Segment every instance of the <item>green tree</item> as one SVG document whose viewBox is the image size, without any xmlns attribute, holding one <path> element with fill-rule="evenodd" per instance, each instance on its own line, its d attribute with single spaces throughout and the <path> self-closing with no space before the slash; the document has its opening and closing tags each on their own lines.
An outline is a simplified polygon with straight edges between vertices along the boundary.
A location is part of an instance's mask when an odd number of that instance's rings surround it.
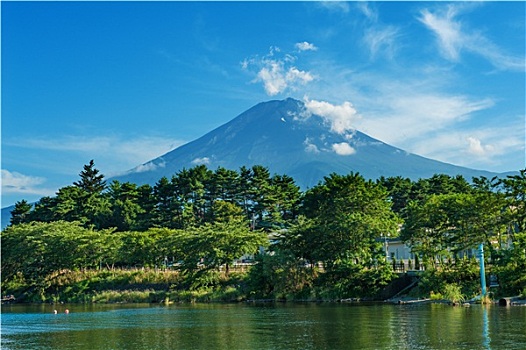
<svg viewBox="0 0 526 350">
<path fill-rule="evenodd" d="M 511 228 L 510 226 L 511 231 L 520 232 L 526 232 L 526 169 L 522 169 L 518 175 L 507 176 L 506 178 L 501 180 L 501 183 L 506 200 L 507 200 L 510 219 L 513 223 Z"/>
<path fill-rule="evenodd" d="M 15 225 L 21 223 L 27 222 L 28 218 L 29 219 L 32 208 L 32 205 L 30 204 L 25 200 L 20 200 L 22 201 L 17 201 L 14 208 L 11 212 L 10 225 Z"/>
<path fill-rule="evenodd" d="M 115 227 L 120 231 L 126 231 L 132 229 L 136 229 L 138 226 L 137 219 L 139 214 L 143 213 L 143 209 L 139 203 L 139 193 L 137 185 L 127 182 L 121 184 L 118 180 L 113 180 L 109 186 L 107 195 L 110 204 L 111 216 L 108 220 L 107 226 Z"/>
<path fill-rule="evenodd" d="M 260 223 L 266 220 L 268 205 L 266 199 L 270 191 L 270 173 L 268 168 L 258 165 L 254 165 L 251 169 L 250 179 L 249 177 L 248 201 L 251 205 L 249 213 L 251 220 L 253 220 L 253 226 L 254 228 L 258 227 Z"/>
<path fill-rule="evenodd" d="M 137 202 L 141 209 L 137 214 L 137 217 L 135 221 L 135 229 L 141 231 L 147 230 L 147 229 L 153 227 L 155 205 L 155 201 L 153 193 L 153 188 L 149 184 L 145 184 L 137 187 Z"/>
<path fill-rule="evenodd" d="M 153 192 L 154 204 L 152 220 L 155 227 L 159 227 L 176 228 L 176 220 L 178 216 L 177 204 L 177 200 L 174 185 L 167 177 L 163 177 L 153 186 Z"/>
<path fill-rule="evenodd" d="M 224 265 L 228 274 L 230 264 L 237 258 L 241 258 L 245 254 L 255 254 L 260 246 L 266 246 L 268 242 L 268 238 L 260 232 L 254 231 L 250 231 L 246 225 L 230 222 L 225 223 L 206 224 L 188 231 L 186 233 L 182 240 L 183 244 L 182 249 L 185 255 L 183 266 L 184 270 L 191 272 L 201 268 L 205 270 L 217 269 Z"/>
<path fill-rule="evenodd" d="M 300 188 L 295 183 L 294 179 L 287 175 L 275 175 L 271 178 L 270 185 L 270 195 L 271 201 L 267 204 L 272 212 L 277 214 L 277 217 L 280 222 L 292 222 L 298 214 L 301 197 Z"/>
<path fill-rule="evenodd" d="M 90 194 L 99 194 L 105 189 L 106 183 L 104 180 L 104 175 L 100 174 L 99 170 L 95 168 L 94 160 L 90 160 L 89 164 L 85 165 L 79 175 L 81 180 L 74 182 L 74 186 L 78 187 L 83 190 Z"/>
<path fill-rule="evenodd" d="M 77 222 L 56 221 L 49 223 L 35 222 L 11 226 L 4 230 L 1 237 L 2 243 L 1 249 L 2 257 L 2 283 L 6 282 L 18 275 L 22 277 L 31 288 L 39 290 L 37 294 L 42 294 L 49 285 L 50 281 L 64 270 L 71 270 L 90 267 L 94 265 L 88 260 L 92 257 L 83 247 L 82 241 L 90 240 L 93 235 L 94 231 L 83 227 Z M 102 230 L 101 234 L 106 233 Z"/>
<path fill-rule="evenodd" d="M 328 270 L 340 260 L 350 260 L 356 263 L 363 262 L 373 263 L 374 260 L 378 259 L 376 238 L 389 231 L 393 236 L 397 234 L 399 219 L 390 209 L 387 191 L 382 187 L 370 181 L 366 181 L 361 175 L 352 173 L 346 176 L 334 174 L 324 178 L 324 182 L 307 191 L 303 204 L 303 209 L 306 217 L 314 220 L 314 229 L 310 228 L 301 236 L 309 242 L 307 246 L 314 247 L 313 259 L 323 262 Z"/>
<path fill-rule="evenodd" d="M 160 246 L 157 243 L 162 240 L 165 230 L 153 228 L 143 232 L 135 231 L 130 231 L 123 233 L 121 249 L 119 255 L 122 262 L 129 267 L 159 267 L 163 265 L 166 254 L 166 247 Z"/>
<path fill-rule="evenodd" d="M 213 217 L 213 222 L 216 223 L 235 222 L 240 223 L 244 221 L 243 209 L 238 205 L 228 201 L 217 200 L 213 203 L 212 207 Z"/>
<path fill-rule="evenodd" d="M 81 188 L 76 186 L 67 186 L 59 189 L 54 200 L 53 206 L 51 209 L 53 213 L 54 221 L 58 220 L 71 221 L 77 221 L 87 225 L 90 219 L 88 213 L 84 210 L 87 204 L 89 196 L 87 192 Z"/>
<path fill-rule="evenodd" d="M 211 202 L 206 197 L 206 185 L 210 180 L 213 174 L 214 173 L 204 165 L 200 165 L 193 168 L 189 169 L 188 174 L 190 182 L 187 189 L 189 192 L 188 202 L 190 203 L 189 208 L 193 209 L 194 221 L 197 225 L 201 225 L 209 221 L 211 206 Z"/>
<path fill-rule="evenodd" d="M 497 265 L 495 271 L 499 278 L 499 287 L 502 295 L 517 295 L 526 289 L 526 274 L 523 272 L 526 271 L 526 232 L 522 232 L 514 234 L 513 246 L 509 249 L 503 251 L 502 256 Z"/>
<path fill-rule="evenodd" d="M 386 178 L 382 176 L 377 182 L 380 185 L 386 188 L 388 192 L 388 197 L 392 205 L 392 210 L 398 215 L 403 216 L 404 210 L 408 204 L 408 202 L 416 196 L 416 193 L 414 193 L 414 184 L 409 178 L 395 177 L 390 177 Z"/>
<path fill-rule="evenodd" d="M 56 220 L 56 215 L 54 211 L 54 207 L 56 206 L 56 198 L 47 196 L 43 196 L 40 200 L 36 202 L 33 211 L 30 212 L 27 222 L 35 221 L 42 222 L 50 222 Z"/>
<path fill-rule="evenodd" d="M 456 193 L 432 195 L 424 201 L 412 201 L 408 207 L 407 216 L 401 238 L 410 244 L 414 252 L 420 253 L 430 261 L 437 256 L 447 257 L 456 256 L 458 252 L 478 246 L 481 242 L 492 248 L 492 243 L 506 230 L 502 222 L 502 212 L 504 204 L 501 196 L 492 192 L 473 192 L 471 193 Z"/>
</svg>

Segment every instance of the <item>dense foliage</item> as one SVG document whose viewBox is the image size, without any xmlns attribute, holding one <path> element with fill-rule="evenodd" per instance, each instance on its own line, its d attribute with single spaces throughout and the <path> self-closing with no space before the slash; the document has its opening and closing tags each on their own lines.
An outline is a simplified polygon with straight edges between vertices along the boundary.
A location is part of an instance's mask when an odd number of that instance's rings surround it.
<svg viewBox="0 0 526 350">
<path fill-rule="evenodd" d="M 526 170 L 503 179 L 474 178 L 471 183 L 462 178 L 439 175 L 416 181 L 398 177 L 370 181 L 357 174 L 327 176 L 316 186 L 302 193 L 291 177 L 284 175 L 273 175 L 263 166 L 243 167 L 237 171 L 219 167 L 214 172 L 203 165 L 179 171 L 170 179 L 163 177 L 153 186 L 112 181 L 108 185 L 91 160 L 80 173 L 80 180 L 58 190 L 55 197 L 44 197 L 33 206 L 24 200 L 16 203 L 9 227 L 2 232 L 2 288 L 4 292 L 47 299 L 67 274 L 77 271 L 87 276 L 89 271 L 112 271 L 148 268 L 175 271 L 178 277 L 169 286 L 189 290 L 224 285 L 219 281 L 229 281 L 242 297 L 258 298 L 329 299 L 375 296 L 397 276 L 386 259 L 380 236 L 388 234 L 392 237 L 400 235 L 426 267 L 419 289 L 422 294 L 454 295 L 458 300 L 479 294 L 477 264 L 465 258 L 463 252 L 483 243 L 487 252 L 488 273 L 498 275 L 501 293 L 520 293 L 526 287 Z M 231 263 L 245 255 L 255 260 L 252 268 L 243 276 L 230 276 Z"/>
</svg>

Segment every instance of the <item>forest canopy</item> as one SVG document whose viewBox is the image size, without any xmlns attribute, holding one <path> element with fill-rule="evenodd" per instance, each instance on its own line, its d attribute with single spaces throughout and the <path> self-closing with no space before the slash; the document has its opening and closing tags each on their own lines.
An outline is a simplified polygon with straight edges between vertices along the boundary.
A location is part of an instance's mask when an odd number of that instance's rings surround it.
<svg viewBox="0 0 526 350">
<path fill-rule="evenodd" d="M 374 295 L 395 277 L 383 250 L 381 236 L 398 237 L 409 245 L 429 271 L 458 273 L 463 266 L 458 256 L 459 252 L 483 243 L 489 252 L 487 258 L 491 272 L 498 275 L 503 291 L 518 293 L 526 287 L 526 170 L 505 178 L 475 178 L 470 182 L 463 178 L 439 174 L 415 181 L 406 178 L 396 177 L 367 180 L 357 173 L 343 175 L 331 174 L 310 189 L 302 192 L 289 175 L 272 174 L 264 166 L 242 167 L 237 171 L 220 167 L 213 171 L 202 165 L 179 171 L 170 178 L 162 177 L 153 186 L 111 181 L 109 185 L 91 160 L 79 174 L 80 180 L 58 190 L 54 197 L 43 197 L 34 205 L 23 200 L 16 203 L 9 225 L 2 233 L 2 284 L 16 280 L 45 289 L 50 276 L 64 270 L 106 269 L 138 267 L 170 267 L 190 276 L 201 275 L 224 268 L 228 274 L 230 264 L 246 255 L 256 260 L 247 278 L 253 294 L 263 298 L 279 294 L 306 295 L 330 298 Z M 258 254 L 263 248 L 271 254 Z"/>
</svg>

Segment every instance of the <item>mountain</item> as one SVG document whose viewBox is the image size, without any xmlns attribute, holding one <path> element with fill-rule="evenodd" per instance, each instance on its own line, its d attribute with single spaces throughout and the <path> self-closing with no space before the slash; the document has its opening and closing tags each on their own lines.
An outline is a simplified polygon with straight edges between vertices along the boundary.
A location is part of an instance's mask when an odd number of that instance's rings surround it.
<svg viewBox="0 0 526 350">
<path fill-rule="evenodd" d="M 13 205 L 11 206 L 5 207 L 1 209 L 0 228 L 2 230 L 10 223 L 11 215 L 11 211 L 16 207 Z"/>
<path fill-rule="evenodd" d="M 330 173 L 346 174 L 350 172 L 358 172 L 366 178 L 375 179 L 381 176 L 401 176 L 416 180 L 420 178 L 428 178 L 438 173 L 454 176 L 461 175 L 470 181 L 472 177 L 485 176 L 490 178 L 499 174 L 452 165 L 409 153 L 373 138 L 357 130 L 347 130 L 342 132 L 326 117 L 310 113 L 303 102 L 291 98 L 260 103 L 241 114 L 232 120 L 199 138 L 135 168 L 113 179 L 141 184 L 147 183 L 153 184 L 164 176 L 170 177 L 183 168 L 190 168 L 200 164 L 205 164 L 213 170 L 220 166 L 230 169 L 237 170 L 242 166 L 262 165 L 268 167 L 272 174 L 286 174 L 294 178 L 302 190 L 315 185 Z"/>
</svg>

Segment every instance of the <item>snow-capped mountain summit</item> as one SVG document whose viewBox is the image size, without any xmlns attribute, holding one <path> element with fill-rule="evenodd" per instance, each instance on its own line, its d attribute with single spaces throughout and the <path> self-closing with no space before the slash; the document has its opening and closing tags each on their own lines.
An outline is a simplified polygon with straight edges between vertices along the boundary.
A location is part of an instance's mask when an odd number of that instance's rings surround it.
<svg viewBox="0 0 526 350">
<path fill-rule="evenodd" d="M 135 168 L 123 175 L 113 178 L 122 181 L 128 181 L 140 184 L 146 183 L 153 184 L 164 176 L 170 177 L 181 169 L 203 164 L 213 170 L 220 166 L 237 171 L 242 166 L 262 165 L 269 168 L 272 174 L 286 174 L 294 178 L 297 184 L 304 189 L 314 186 L 327 175 L 331 173 L 347 174 L 352 171 L 358 172 L 366 178 L 375 179 L 381 176 L 401 176 L 413 179 L 426 178 L 438 173 L 447 174 L 453 176 L 462 175 L 468 180 L 475 176 L 491 177 L 498 174 L 456 166 L 419 156 L 389 145 L 351 128 L 347 120 L 337 113 L 324 115 L 313 113 L 314 109 L 302 102 L 291 98 L 260 103 L 241 114 L 232 120 L 199 138 Z"/>
</svg>

